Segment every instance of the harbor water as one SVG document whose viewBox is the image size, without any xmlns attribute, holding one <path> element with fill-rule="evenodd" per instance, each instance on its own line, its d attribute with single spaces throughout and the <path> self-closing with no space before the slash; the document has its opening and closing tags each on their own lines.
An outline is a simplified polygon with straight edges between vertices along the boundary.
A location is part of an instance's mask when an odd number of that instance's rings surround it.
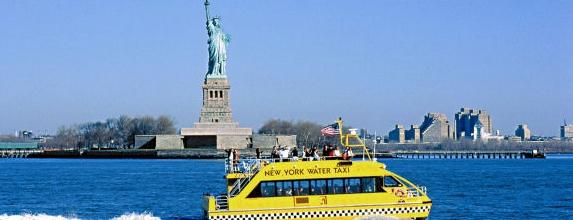
<svg viewBox="0 0 573 220">
<path fill-rule="evenodd" d="M 36 218 L 73 219 L 201 219 L 201 197 L 204 192 L 221 192 L 225 187 L 223 176 L 224 170 L 223 160 L 100 160 L 78 159 L 0 159 L 0 219 Z M 548 155 L 548 159 L 498 159 L 494 160 L 460 159 L 390 159 L 381 161 L 387 164 L 389 170 L 396 172 L 417 184 L 427 186 L 429 195 L 434 202 L 429 219 L 573 219 L 573 155 Z"/>
</svg>

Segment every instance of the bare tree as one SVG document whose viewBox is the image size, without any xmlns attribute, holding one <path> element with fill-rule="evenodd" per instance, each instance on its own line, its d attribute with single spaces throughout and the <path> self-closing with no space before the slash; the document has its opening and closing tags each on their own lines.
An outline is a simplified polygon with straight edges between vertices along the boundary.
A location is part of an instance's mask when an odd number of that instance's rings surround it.
<svg viewBox="0 0 573 220">
<path fill-rule="evenodd" d="M 44 147 L 60 148 L 81 147 L 90 148 L 94 147 L 101 148 L 129 148 L 133 146 L 135 135 L 171 134 L 175 134 L 176 130 L 174 126 L 173 119 L 167 116 L 160 116 L 156 119 L 151 116 L 146 116 L 133 118 L 123 115 L 118 118 L 110 118 L 104 121 L 90 122 L 83 123 L 75 126 L 65 127 L 61 127 L 53 140 L 45 144 Z"/>
</svg>

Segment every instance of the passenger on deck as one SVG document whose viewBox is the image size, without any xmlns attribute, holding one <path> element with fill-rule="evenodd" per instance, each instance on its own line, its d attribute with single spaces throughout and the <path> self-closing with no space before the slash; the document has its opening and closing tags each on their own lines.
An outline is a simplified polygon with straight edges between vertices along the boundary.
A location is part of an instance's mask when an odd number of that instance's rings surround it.
<svg viewBox="0 0 573 220">
<path fill-rule="evenodd" d="M 315 147 L 313 147 L 311 153 L 314 158 L 314 160 L 315 160 L 319 161 L 320 159 L 320 157 L 318 153 L 318 149 L 315 145 Z"/>
<path fill-rule="evenodd" d="M 261 159 L 261 155 L 263 151 L 261 150 L 259 149 L 261 148 L 256 148 L 256 159 Z"/>
<path fill-rule="evenodd" d="M 342 157 L 343 157 L 344 160 L 350 160 L 352 159 L 354 155 L 352 151 L 352 148 L 350 147 L 346 147 L 345 152 L 344 152 Z"/>
<path fill-rule="evenodd" d="M 279 155 L 277 146 L 273 146 L 273 149 L 271 153 L 271 157 L 274 161 L 275 160 L 280 157 L 279 156 Z"/>
<path fill-rule="evenodd" d="M 341 155 L 341 153 L 338 147 L 338 146 L 335 145 L 333 149 L 334 149 L 333 151 L 333 155 L 335 159 L 340 159 Z"/>
<path fill-rule="evenodd" d="M 233 156 L 234 154 L 233 160 L 233 164 L 235 168 L 235 171 L 238 171 L 238 167 L 240 159 L 240 155 L 239 150 L 235 149 L 233 149 Z"/>
<path fill-rule="evenodd" d="M 322 156 L 325 157 L 329 156 L 329 149 L 327 144 L 324 144 L 322 148 Z"/>
<path fill-rule="evenodd" d="M 294 147 L 293 148 L 291 152 L 291 155 L 294 160 L 298 160 L 298 155 L 299 157 L 298 152 L 298 150 L 296 146 Z"/>
<path fill-rule="evenodd" d="M 287 148 L 286 147 L 282 147 L 281 149 L 280 147 L 279 154 L 280 160 L 281 162 L 286 161 L 290 160 L 289 159 L 289 152 Z"/>
<path fill-rule="evenodd" d="M 234 149 L 232 148 L 230 149 L 225 150 L 226 153 L 227 151 L 228 157 L 227 155 L 228 164 L 228 168 L 227 166 L 228 172 L 234 172 L 234 168 L 233 164 L 235 156 L 234 155 Z"/>
<path fill-rule="evenodd" d="M 326 157 L 327 156 L 326 158 L 329 160 L 334 159 L 335 155 L 334 149 L 332 145 L 331 147 L 330 143 L 327 147 L 327 153 Z"/>
</svg>

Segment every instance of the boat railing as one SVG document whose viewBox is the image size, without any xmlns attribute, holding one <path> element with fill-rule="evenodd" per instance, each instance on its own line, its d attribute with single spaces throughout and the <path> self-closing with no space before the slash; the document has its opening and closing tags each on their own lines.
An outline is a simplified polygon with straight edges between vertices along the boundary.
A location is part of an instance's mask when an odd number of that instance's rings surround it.
<svg viewBox="0 0 573 220">
<path fill-rule="evenodd" d="M 239 194 L 245 186 L 249 183 L 256 173 L 260 172 L 261 166 L 261 159 L 249 159 L 251 160 L 238 161 L 237 165 L 241 166 L 234 166 L 232 163 L 230 169 L 235 173 L 239 173 L 239 178 L 236 179 L 229 193 L 229 196 L 233 197 Z"/>
<path fill-rule="evenodd" d="M 324 156 L 322 157 L 301 157 L 279 158 L 264 158 L 258 159 L 252 158 L 248 158 L 232 161 L 234 160 L 226 159 L 225 162 L 226 166 L 225 167 L 225 171 L 227 174 L 232 173 L 240 173 L 255 174 L 254 170 L 260 170 L 261 166 L 262 165 L 274 163 L 285 162 L 309 161 L 332 160 L 350 160 L 353 158 L 343 159 L 342 157 L 334 156 Z"/>
<path fill-rule="evenodd" d="M 237 161 L 233 161 L 229 159 L 226 160 L 226 173 L 229 174 L 230 173 L 237 174 L 237 177 L 230 190 L 228 194 L 231 197 L 238 195 L 242 190 L 261 169 L 264 164 L 276 163 L 281 162 L 287 162 L 298 161 L 298 158 L 275 158 L 273 159 L 242 159 Z M 332 157 L 330 158 L 323 158 L 326 159 L 339 159 L 339 157 Z"/>
<path fill-rule="evenodd" d="M 410 197 L 420 197 L 426 195 L 427 191 L 427 188 L 424 186 L 420 186 L 416 187 L 409 187 L 407 190 L 407 196 Z"/>
<path fill-rule="evenodd" d="M 215 205 L 217 210 L 228 210 L 228 196 L 226 195 L 219 195 L 215 197 Z"/>
</svg>

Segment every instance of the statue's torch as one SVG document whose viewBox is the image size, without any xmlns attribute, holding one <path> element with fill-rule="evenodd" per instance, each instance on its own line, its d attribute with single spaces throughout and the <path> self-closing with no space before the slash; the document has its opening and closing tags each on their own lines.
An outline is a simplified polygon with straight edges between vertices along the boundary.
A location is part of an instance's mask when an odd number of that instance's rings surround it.
<svg viewBox="0 0 573 220">
<path fill-rule="evenodd" d="M 210 18 L 209 12 L 209 9 L 208 8 L 210 4 L 208 0 L 205 0 L 204 6 L 205 4 L 206 18 L 208 22 Z"/>
</svg>

